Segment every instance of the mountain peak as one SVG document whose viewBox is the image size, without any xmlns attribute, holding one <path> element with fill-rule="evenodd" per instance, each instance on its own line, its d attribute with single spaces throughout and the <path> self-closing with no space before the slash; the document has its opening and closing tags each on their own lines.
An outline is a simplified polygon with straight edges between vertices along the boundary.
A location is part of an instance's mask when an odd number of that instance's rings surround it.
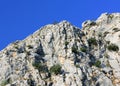
<svg viewBox="0 0 120 86">
<path fill-rule="evenodd" d="M 115 86 L 120 85 L 120 58 L 119 60 L 120 54 L 120 23 L 120 13 L 111 13 L 113 14 L 103 13 L 98 19 L 93 21 L 89 20 L 84 22 L 82 25 L 82 29 L 80 29 L 72 25 L 72 24 L 65 20 L 61 21 L 60 23 L 50 24 L 42 27 L 31 35 L 26 38 L 23 40 L 14 42 L 9 45 L 3 50 L 0 53 L 0 85 L 3 86 L 40 86 L 75 86 Z"/>
<path fill-rule="evenodd" d="M 70 25 L 71 23 L 69 21 L 65 20 L 62 21 L 58 24 L 66 24 Z"/>
</svg>

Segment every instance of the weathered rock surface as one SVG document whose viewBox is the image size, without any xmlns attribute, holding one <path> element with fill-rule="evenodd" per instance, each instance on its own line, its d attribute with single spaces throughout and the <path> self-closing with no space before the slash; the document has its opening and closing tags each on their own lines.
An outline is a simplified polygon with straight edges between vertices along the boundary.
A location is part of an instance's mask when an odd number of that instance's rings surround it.
<svg viewBox="0 0 120 86">
<path fill-rule="evenodd" d="M 113 14 L 104 13 L 95 21 L 85 21 L 82 25 L 82 29 L 76 27 L 66 21 L 63 21 L 59 23 L 55 24 L 50 24 L 45 26 L 41 28 L 37 31 L 23 40 L 12 43 L 0 52 L 0 86 L 120 86 L 120 31 L 120 13 L 111 13 Z"/>
</svg>

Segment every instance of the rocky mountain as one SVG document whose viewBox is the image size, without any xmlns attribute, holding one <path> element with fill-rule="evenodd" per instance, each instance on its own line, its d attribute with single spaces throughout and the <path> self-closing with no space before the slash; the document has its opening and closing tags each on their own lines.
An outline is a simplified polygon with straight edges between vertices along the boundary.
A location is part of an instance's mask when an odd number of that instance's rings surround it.
<svg viewBox="0 0 120 86">
<path fill-rule="evenodd" d="M 37 31 L 23 40 L 12 43 L 0 52 L 0 86 L 120 86 L 120 13 L 111 13 L 113 14 L 104 13 L 95 21 L 90 21 L 92 20 L 85 21 L 82 25 L 82 29 L 78 28 L 74 26 L 70 23 L 66 21 L 63 21 L 59 23 L 55 24 L 50 24 L 45 26 L 41 28 Z"/>
</svg>

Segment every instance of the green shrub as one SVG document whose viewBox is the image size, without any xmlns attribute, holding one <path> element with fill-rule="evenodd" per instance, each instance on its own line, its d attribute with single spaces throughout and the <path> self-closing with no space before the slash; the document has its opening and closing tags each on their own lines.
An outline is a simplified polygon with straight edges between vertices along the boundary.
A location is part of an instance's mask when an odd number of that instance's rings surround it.
<svg viewBox="0 0 120 86">
<path fill-rule="evenodd" d="M 97 67 L 100 67 L 101 63 L 99 60 L 97 60 L 94 65 Z"/>
<path fill-rule="evenodd" d="M 82 47 L 79 49 L 83 52 L 86 52 L 88 50 L 84 47 Z"/>
<path fill-rule="evenodd" d="M 114 44 L 109 44 L 111 45 L 108 45 L 107 49 L 110 51 L 119 51 L 119 47 L 118 46 Z"/>
<path fill-rule="evenodd" d="M 78 68 L 81 66 L 78 64 L 74 65 Z"/>
<path fill-rule="evenodd" d="M 68 41 L 65 41 L 65 46 L 66 46 L 70 43 Z"/>
<path fill-rule="evenodd" d="M 60 74 L 61 70 L 61 66 L 58 64 L 54 65 L 50 68 L 50 73 L 53 73 L 57 75 L 58 74 Z"/>
<path fill-rule="evenodd" d="M 77 47 L 73 46 L 72 48 L 72 52 L 76 54 L 78 53 L 78 51 Z"/>
<path fill-rule="evenodd" d="M 37 62 L 34 62 L 32 65 L 37 69 L 38 69 L 39 72 L 47 72 L 47 66 Z"/>
<path fill-rule="evenodd" d="M 97 40 L 95 38 L 92 38 L 88 39 L 89 46 L 90 45 L 97 45 Z"/>
<path fill-rule="evenodd" d="M 10 83 L 6 80 L 2 81 L 2 83 L 0 85 L 1 86 L 5 86 Z"/>
</svg>

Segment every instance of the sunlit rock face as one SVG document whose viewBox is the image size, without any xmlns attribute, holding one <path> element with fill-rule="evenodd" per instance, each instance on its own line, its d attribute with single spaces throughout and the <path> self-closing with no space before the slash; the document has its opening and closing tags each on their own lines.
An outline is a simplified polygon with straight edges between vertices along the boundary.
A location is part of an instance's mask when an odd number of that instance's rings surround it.
<svg viewBox="0 0 120 86">
<path fill-rule="evenodd" d="M 111 13 L 113 14 L 104 13 L 95 21 L 88 20 L 88 21 L 83 22 L 82 27 L 81 29 L 77 27 L 66 21 L 65 20 L 59 23 L 46 25 L 47 26 L 42 27 L 31 35 L 26 38 L 23 40 L 12 43 L 0 52 L 0 86 L 120 86 L 120 13 Z"/>
</svg>

